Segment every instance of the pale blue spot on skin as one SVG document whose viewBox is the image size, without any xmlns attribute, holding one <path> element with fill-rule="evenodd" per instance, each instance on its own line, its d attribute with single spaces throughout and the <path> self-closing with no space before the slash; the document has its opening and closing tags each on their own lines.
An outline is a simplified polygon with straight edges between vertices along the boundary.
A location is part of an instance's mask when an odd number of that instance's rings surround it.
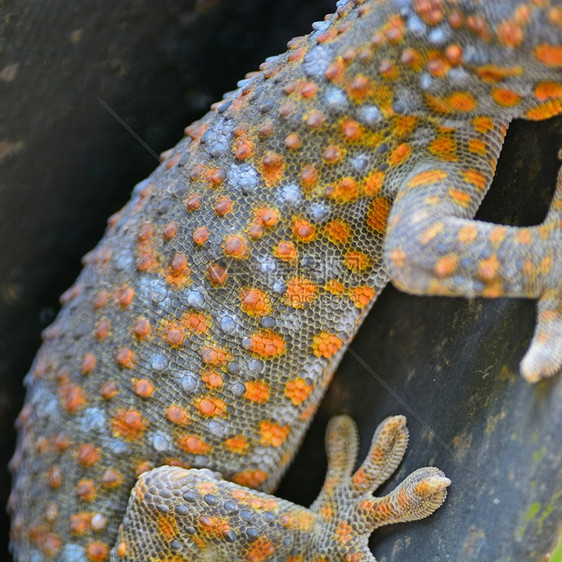
<svg viewBox="0 0 562 562">
<path fill-rule="evenodd" d="M 204 295 L 198 291 L 193 290 L 189 292 L 187 297 L 187 301 L 189 305 L 195 308 L 204 308 L 205 302 Z"/>
<path fill-rule="evenodd" d="M 281 204 L 285 204 L 289 206 L 294 207 L 300 203 L 301 199 L 301 192 L 299 187 L 295 184 L 289 184 L 281 188 L 278 195 L 278 200 Z"/>
<path fill-rule="evenodd" d="M 152 437 L 152 445 L 155 451 L 160 452 L 171 451 L 173 450 L 173 446 L 171 438 L 168 434 L 160 431 L 156 431 Z"/>
<path fill-rule="evenodd" d="M 384 120 L 384 116 L 377 106 L 372 105 L 370 106 L 364 106 L 359 109 L 358 114 L 359 119 L 365 124 L 372 126 L 376 125 L 380 123 Z"/>
<path fill-rule="evenodd" d="M 199 380 L 197 380 L 196 375 L 191 373 L 185 373 L 181 378 L 181 385 L 183 390 L 187 392 L 192 392 L 198 388 L 199 384 Z"/>
<path fill-rule="evenodd" d="M 235 333 L 237 328 L 237 324 L 233 318 L 229 316 L 223 316 L 220 320 L 220 326 L 222 330 L 226 333 L 231 334 Z"/>
<path fill-rule="evenodd" d="M 324 45 L 315 46 L 315 47 L 304 56 L 303 63 L 303 68 L 306 75 L 321 80 L 319 79 L 325 80 L 324 73 L 332 61 L 332 57 L 331 50 Z"/>
<path fill-rule="evenodd" d="M 157 371 L 161 371 L 165 369 L 168 365 L 168 361 L 166 357 L 162 354 L 153 354 L 150 360 L 152 368 Z"/>
<path fill-rule="evenodd" d="M 349 102 L 346 93 L 340 89 L 333 87 L 327 90 L 324 98 L 330 110 L 337 112 L 343 112 L 349 107 Z"/>
<path fill-rule="evenodd" d="M 310 205 L 309 211 L 310 217 L 313 221 L 317 223 L 321 223 L 329 217 L 330 211 L 329 207 L 323 203 L 317 202 Z"/>
<path fill-rule="evenodd" d="M 80 427 L 81 431 L 88 434 L 93 432 L 100 433 L 106 432 L 107 428 L 107 418 L 105 412 L 100 408 L 88 408 L 81 414 Z"/>
</svg>

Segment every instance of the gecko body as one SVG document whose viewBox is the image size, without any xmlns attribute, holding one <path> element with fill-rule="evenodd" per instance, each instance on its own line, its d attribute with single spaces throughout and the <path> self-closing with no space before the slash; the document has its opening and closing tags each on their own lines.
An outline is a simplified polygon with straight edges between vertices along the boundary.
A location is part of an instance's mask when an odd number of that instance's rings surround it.
<svg viewBox="0 0 562 562">
<path fill-rule="evenodd" d="M 471 220 L 491 181 L 507 125 L 512 118 L 544 119 L 562 112 L 562 9 L 555 2 L 446 2 L 438 0 L 339 1 L 337 9 L 308 36 L 290 40 L 287 53 L 269 59 L 193 126 L 148 179 L 136 186 L 131 201 L 112 218 L 102 242 L 84 258 L 84 272 L 62 298 L 63 308 L 51 328 L 27 378 L 28 394 L 20 419 L 11 509 L 13 550 L 19 560 L 296 560 L 371 560 L 366 539 L 377 525 L 425 517 L 441 504 L 449 481 L 436 469 L 420 469 L 386 498 L 374 499 L 371 492 L 394 471 L 405 450 L 406 434 L 402 417 L 389 418 L 374 436 L 373 449 L 360 469 L 351 475 L 356 452 L 355 428 L 347 418 L 336 419 L 329 432 L 329 474 L 319 499 L 307 510 L 270 496 L 294 454 L 341 357 L 387 281 L 414 293 L 493 297 L 521 296 L 539 299 L 538 325 L 533 343 L 521 366 L 524 377 L 532 381 L 556 373 L 562 362 L 561 238 L 562 188 L 559 184 L 546 220 L 537 227 L 513 228 Z"/>
</svg>

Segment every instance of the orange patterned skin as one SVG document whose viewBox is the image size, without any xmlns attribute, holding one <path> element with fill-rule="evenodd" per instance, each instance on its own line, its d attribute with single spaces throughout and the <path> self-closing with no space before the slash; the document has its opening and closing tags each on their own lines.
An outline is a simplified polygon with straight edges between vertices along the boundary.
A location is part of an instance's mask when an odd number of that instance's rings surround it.
<svg viewBox="0 0 562 562">
<path fill-rule="evenodd" d="M 63 310 L 45 334 L 45 341 L 27 378 L 29 392 L 19 422 L 20 438 L 13 464 L 12 539 L 16 560 L 98 560 L 113 559 L 164 559 L 165 545 L 168 559 L 214 559 L 210 542 L 232 542 L 226 560 L 369 560 L 364 542 L 374 527 L 375 506 L 357 503 L 357 478 L 346 465 L 338 499 L 312 514 L 280 502 L 272 515 L 296 512 L 292 547 L 282 551 L 276 535 L 239 533 L 235 518 L 195 530 L 181 549 L 170 547 L 186 524 L 174 503 L 165 511 L 147 507 L 156 520 L 139 530 L 136 506 L 152 481 L 151 497 L 177 493 L 172 482 L 238 494 L 243 505 L 268 501 L 241 486 L 272 492 L 290 461 L 346 347 L 388 279 L 411 293 L 472 296 L 539 298 L 538 325 L 532 345 L 522 364 L 522 373 L 530 382 L 556 373 L 562 362 L 562 259 L 561 254 L 562 178 L 544 223 L 534 228 L 503 227 L 471 220 L 490 183 L 505 131 L 511 118 L 544 119 L 562 113 L 562 11 L 550 0 L 494 2 L 427 0 L 344 0 L 309 36 L 290 40 L 288 53 L 267 61 L 203 118 L 186 129 L 186 137 L 163 156 L 163 164 L 135 189 L 132 200 L 110 220 L 106 236 L 88 256 L 78 282 L 62 296 Z M 387 511 L 386 522 L 413 519 L 438 507 L 448 480 L 425 472 L 421 484 L 405 485 L 398 494 L 402 512 Z M 179 473 L 177 467 L 217 470 L 231 484 L 223 484 L 208 472 Z M 138 476 L 156 468 L 137 483 L 126 518 L 127 500 Z M 297 538 L 307 526 L 316 529 L 310 541 Z M 420 489 L 431 499 L 418 510 Z M 149 543 L 154 526 L 162 543 Z M 376 477 L 362 491 L 372 492 Z"/>
</svg>

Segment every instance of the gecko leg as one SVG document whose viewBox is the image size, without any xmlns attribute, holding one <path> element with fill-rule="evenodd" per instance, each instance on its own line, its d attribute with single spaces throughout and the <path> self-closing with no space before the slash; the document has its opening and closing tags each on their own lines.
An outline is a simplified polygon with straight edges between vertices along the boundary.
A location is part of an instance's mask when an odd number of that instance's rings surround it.
<svg viewBox="0 0 562 562">
<path fill-rule="evenodd" d="M 536 331 L 530 348 L 521 364 L 522 376 L 531 383 L 554 374 L 562 368 L 562 170 L 559 174 L 556 189 L 547 217 L 541 225 L 523 228 L 492 224 L 471 219 L 485 193 L 493 175 L 491 166 L 470 169 L 434 162 L 417 168 L 405 182 L 398 195 L 391 213 L 385 247 L 385 259 L 389 274 L 394 284 L 403 290 L 416 294 L 474 297 L 523 297 L 539 299 Z"/>
<path fill-rule="evenodd" d="M 112 555 L 113 561 L 130 560 L 243 561 L 268 561 L 281 560 L 334 561 L 375 560 L 368 547 L 369 536 L 375 528 L 391 523 L 421 519 L 436 510 L 444 501 L 449 480 L 437 468 L 425 468 L 415 471 L 392 492 L 381 498 L 372 497 L 373 490 L 390 476 L 402 459 L 407 443 L 407 430 L 403 416 L 388 417 L 377 429 L 369 455 L 359 469 L 352 474 L 358 448 L 357 430 L 353 421 L 345 415 L 330 421 L 327 437 L 329 466 L 325 482 L 319 496 L 309 510 L 287 501 L 228 482 L 212 471 L 164 466 L 141 475 L 131 494 L 128 507 Z"/>
</svg>

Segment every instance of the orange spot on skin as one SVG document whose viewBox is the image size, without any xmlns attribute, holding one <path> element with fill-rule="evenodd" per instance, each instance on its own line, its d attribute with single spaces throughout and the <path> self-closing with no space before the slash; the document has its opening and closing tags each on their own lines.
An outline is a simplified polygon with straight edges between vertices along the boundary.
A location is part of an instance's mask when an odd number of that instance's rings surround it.
<svg viewBox="0 0 562 562">
<path fill-rule="evenodd" d="M 277 225 L 280 218 L 278 211 L 274 209 L 265 207 L 265 208 L 260 207 L 260 208 L 255 209 L 255 221 L 260 225 L 267 228 L 272 228 Z"/>
<path fill-rule="evenodd" d="M 348 203 L 356 200 L 359 196 L 359 191 L 357 183 L 355 179 L 351 177 L 343 177 L 335 184 L 327 190 L 327 194 L 332 199 L 340 203 Z"/>
<path fill-rule="evenodd" d="M 458 112 L 465 113 L 470 112 L 475 110 L 477 106 L 477 101 L 471 93 L 467 92 L 455 92 L 443 98 L 439 98 L 428 94 L 425 99 L 430 108 L 436 112 L 445 114 Z"/>
<path fill-rule="evenodd" d="M 475 117 L 472 121 L 475 131 L 484 134 L 494 129 L 494 123 L 490 118 L 486 117 Z"/>
<path fill-rule="evenodd" d="M 184 434 L 178 438 L 177 442 L 179 447 L 189 453 L 194 454 L 199 454 L 203 455 L 207 454 L 211 450 L 211 446 L 203 441 L 197 436 L 188 434 Z"/>
<path fill-rule="evenodd" d="M 369 196 L 373 196 L 379 194 L 382 188 L 384 181 L 385 173 L 379 170 L 377 170 L 372 172 L 365 178 L 364 183 L 364 191 L 365 195 Z"/>
<path fill-rule="evenodd" d="M 391 153 L 388 159 L 389 165 L 394 166 L 401 164 L 407 160 L 411 154 L 411 150 L 408 144 L 402 143 L 395 148 Z"/>
<path fill-rule="evenodd" d="M 297 257 L 297 250 L 291 242 L 282 241 L 275 247 L 274 252 L 275 257 L 287 262 L 294 261 Z"/>
<path fill-rule="evenodd" d="M 195 406 L 199 411 L 201 415 L 208 417 L 226 417 L 226 405 L 224 401 L 219 398 L 208 396 L 210 397 L 198 398 L 195 401 Z"/>
<path fill-rule="evenodd" d="M 370 257 L 366 254 L 362 252 L 356 251 L 350 251 L 345 254 L 344 259 L 344 265 L 351 271 L 357 273 L 364 271 L 371 265 L 372 261 Z"/>
<path fill-rule="evenodd" d="M 555 82 L 541 82 L 535 87 L 534 94 L 535 98 L 541 101 L 545 101 L 549 99 L 557 99 L 562 98 L 562 84 Z"/>
<path fill-rule="evenodd" d="M 479 139 L 472 139 L 468 141 L 467 145 L 470 152 L 483 156 L 485 156 L 486 152 L 486 146 L 485 142 Z"/>
<path fill-rule="evenodd" d="M 226 237 L 224 244 L 224 250 L 225 254 L 231 257 L 240 259 L 249 257 L 249 251 L 246 240 L 242 236 L 238 235 L 230 235 Z"/>
<path fill-rule="evenodd" d="M 100 542 L 93 542 L 88 545 L 87 550 L 87 557 L 90 562 L 103 562 L 109 558 L 109 547 L 107 544 Z"/>
<path fill-rule="evenodd" d="M 351 288 L 349 294 L 350 298 L 354 304 L 357 308 L 362 309 L 369 305 L 374 298 L 375 292 L 373 288 L 366 286 Z"/>
<path fill-rule="evenodd" d="M 500 266 L 500 263 L 497 256 L 493 255 L 489 257 L 491 258 L 481 260 L 479 264 L 478 271 L 479 276 L 482 280 L 487 281 L 491 281 L 495 280 L 498 274 Z"/>
<path fill-rule="evenodd" d="M 430 152 L 440 159 L 446 161 L 457 161 L 457 141 L 449 134 L 441 134 L 429 144 L 429 148 Z"/>
<path fill-rule="evenodd" d="M 336 61 L 332 62 L 328 67 L 325 72 L 325 76 L 329 81 L 337 82 L 343 78 L 345 70 L 345 66 L 343 61 L 340 56 Z"/>
<path fill-rule="evenodd" d="M 419 242 L 424 245 L 426 245 L 429 243 L 442 232 L 444 228 L 444 224 L 441 222 L 436 222 L 422 233 L 419 238 Z"/>
<path fill-rule="evenodd" d="M 313 82 L 308 82 L 303 85 L 301 89 L 301 95 L 305 98 L 311 98 L 315 96 L 318 90 L 318 86 Z"/>
<path fill-rule="evenodd" d="M 502 88 L 496 88 L 492 90 L 492 97 L 497 104 L 503 107 L 512 107 L 518 104 L 521 100 L 521 96 L 514 92 L 510 90 Z"/>
<path fill-rule="evenodd" d="M 150 333 L 150 323 L 148 319 L 144 317 L 138 317 L 135 322 L 133 327 L 133 331 L 136 337 L 141 340 L 146 338 Z"/>
<path fill-rule="evenodd" d="M 336 530 L 336 539 L 340 545 L 344 545 L 347 543 L 351 542 L 354 532 L 353 528 L 351 526 L 346 520 L 340 522 Z"/>
<path fill-rule="evenodd" d="M 118 349 L 116 356 L 116 363 L 122 367 L 131 369 L 134 368 L 134 363 L 135 358 L 133 353 L 128 347 L 122 347 Z"/>
<path fill-rule="evenodd" d="M 471 197 L 469 193 L 455 189 L 451 188 L 448 190 L 448 194 L 451 200 L 456 204 L 465 208 L 467 208 L 471 201 Z"/>
<path fill-rule="evenodd" d="M 262 444 L 267 446 L 280 447 L 285 441 L 289 433 L 289 426 L 283 426 L 267 421 L 262 421 L 259 425 L 259 429 L 260 431 Z"/>
<path fill-rule="evenodd" d="M 167 418 L 173 423 L 182 426 L 188 425 L 190 421 L 188 416 L 184 410 L 178 406 L 172 405 L 167 409 L 166 414 Z"/>
<path fill-rule="evenodd" d="M 202 204 L 202 199 L 201 195 L 197 194 L 191 194 L 185 201 L 186 210 L 191 212 L 196 210 L 200 208 Z"/>
<path fill-rule="evenodd" d="M 315 239 L 316 235 L 316 229 L 310 222 L 305 219 L 295 217 L 293 220 L 292 230 L 293 234 L 297 240 L 304 243 L 308 243 Z"/>
<path fill-rule="evenodd" d="M 465 171 L 462 175 L 462 179 L 466 182 L 473 185 L 478 189 L 482 191 L 486 188 L 487 182 L 486 177 L 482 173 L 474 169 L 470 169 Z"/>
<path fill-rule="evenodd" d="M 498 226 L 493 229 L 490 234 L 490 240 L 493 244 L 497 245 L 501 243 L 505 238 L 507 232 L 506 228 L 502 226 Z"/>
<path fill-rule="evenodd" d="M 478 229 L 472 224 L 468 224 L 460 228 L 458 236 L 459 242 L 462 242 L 464 244 L 472 244 L 478 235 Z"/>
<path fill-rule="evenodd" d="M 351 228 L 348 223 L 342 220 L 334 220 L 329 222 L 325 226 L 325 233 L 329 240 L 335 244 L 345 244 L 349 239 L 351 235 Z"/>
<path fill-rule="evenodd" d="M 248 350 L 265 359 L 272 359 L 281 356 L 285 351 L 285 342 L 281 336 L 271 330 L 262 330 L 251 335 L 245 345 Z"/>
<path fill-rule="evenodd" d="M 175 288 L 178 288 L 186 284 L 190 278 L 191 271 L 187 263 L 187 259 L 185 255 L 177 252 L 173 257 L 165 273 L 165 278 L 167 282 Z"/>
<path fill-rule="evenodd" d="M 61 468 L 57 464 L 48 470 L 46 474 L 46 479 L 49 486 L 53 489 L 59 488 L 62 484 L 63 480 L 63 476 Z"/>
<path fill-rule="evenodd" d="M 103 383 L 100 392 L 104 399 L 109 400 L 113 398 L 118 392 L 118 387 L 114 381 L 108 380 Z"/>
<path fill-rule="evenodd" d="M 125 308 L 130 305 L 133 300 L 135 294 L 133 288 L 127 285 L 123 285 L 117 290 L 116 297 L 117 301 L 121 307 Z"/>
<path fill-rule="evenodd" d="M 389 214 L 391 209 L 391 201 L 387 198 L 383 196 L 379 196 L 374 198 L 369 207 L 367 214 L 367 223 L 370 228 L 376 232 L 381 234 L 385 232 Z"/>
<path fill-rule="evenodd" d="M 300 405 L 309 398 L 314 388 L 312 384 L 307 384 L 304 378 L 298 377 L 286 383 L 284 395 L 296 406 Z"/>
<path fill-rule="evenodd" d="M 529 229 L 525 228 L 520 228 L 522 229 L 518 230 L 515 237 L 517 242 L 521 244 L 526 245 L 530 244 L 532 241 L 532 237 L 531 232 Z"/>
<path fill-rule="evenodd" d="M 333 280 L 329 281 L 325 284 L 324 289 L 328 292 L 335 295 L 340 294 L 344 291 L 344 287 L 342 283 L 341 283 L 337 280 Z"/>
<path fill-rule="evenodd" d="M 304 116 L 304 121 L 307 127 L 313 130 L 319 130 L 324 124 L 325 120 L 324 116 L 319 110 L 314 110 Z"/>
<path fill-rule="evenodd" d="M 345 151 L 340 147 L 336 145 L 330 145 L 325 148 L 323 152 L 322 157 L 325 162 L 329 164 L 334 164 L 340 162 L 345 155 Z"/>
<path fill-rule="evenodd" d="M 225 271 L 227 270 L 219 264 L 209 264 L 207 271 L 207 276 L 212 285 L 216 286 L 220 286 L 225 284 L 229 274 Z"/>
<path fill-rule="evenodd" d="M 498 25 L 496 30 L 499 42 L 503 45 L 511 48 L 520 46 L 524 39 L 524 31 L 520 25 L 513 21 L 505 20 Z"/>
<path fill-rule="evenodd" d="M 259 537 L 246 549 L 245 558 L 248 562 L 263 562 L 266 560 L 271 559 L 271 556 L 276 552 L 276 546 L 265 536 L 263 535 Z"/>
<path fill-rule="evenodd" d="M 558 100 L 551 100 L 547 102 L 536 107 L 530 109 L 525 113 L 524 118 L 531 120 L 544 120 L 562 113 L 562 101 L 557 99 Z"/>
<path fill-rule="evenodd" d="M 93 304 L 95 309 L 103 308 L 102 307 L 106 304 L 109 297 L 108 293 L 107 292 L 102 290 L 102 291 L 97 292 L 94 298 Z"/>
<path fill-rule="evenodd" d="M 220 197 L 215 203 L 214 207 L 215 211 L 218 216 L 224 216 L 232 211 L 233 206 L 233 202 L 227 197 Z"/>
<path fill-rule="evenodd" d="M 59 394 L 62 406 L 68 413 L 73 414 L 82 410 L 87 403 L 86 394 L 85 390 L 80 386 L 69 381 L 68 377 L 65 376 L 58 381 L 59 390 Z"/>
<path fill-rule="evenodd" d="M 220 388 L 223 384 L 223 380 L 222 375 L 218 372 L 212 369 L 206 369 L 201 376 L 202 380 L 209 389 L 213 389 Z"/>
<path fill-rule="evenodd" d="M 238 454 L 243 455 L 247 454 L 249 445 L 248 445 L 246 437 L 242 435 L 238 435 L 227 439 L 224 443 L 225 447 L 232 452 Z"/>
<path fill-rule="evenodd" d="M 98 493 L 97 489 L 93 481 L 89 479 L 81 479 L 77 484 L 76 489 L 76 493 L 80 500 L 85 501 L 93 501 L 96 497 Z"/>
<path fill-rule="evenodd" d="M 148 398 L 152 395 L 154 391 L 154 387 L 151 381 L 144 379 L 140 379 L 133 383 L 133 391 L 139 396 L 143 398 Z"/>
<path fill-rule="evenodd" d="M 348 95 L 351 100 L 356 103 L 361 103 L 368 95 L 370 91 L 370 83 L 369 78 L 361 74 L 354 77 L 349 86 L 347 90 Z"/>
<path fill-rule="evenodd" d="M 112 419 L 112 429 L 116 436 L 122 437 L 130 441 L 134 441 L 142 437 L 147 426 L 148 422 L 143 417 L 141 413 L 137 410 L 132 409 L 132 410 L 119 409 L 116 415 Z"/>
<path fill-rule="evenodd" d="M 308 165 L 303 167 L 301 171 L 300 176 L 301 185 L 308 191 L 315 187 L 318 181 L 318 173 L 314 166 Z"/>
<path fill-rule="evenodd" d="M 94 336 L 97 340 L 101 341 L 105 339 L 110 332 L 111 326 L 109 319 L 103 318 L 96 325 L 94 332 Z"/>
<path fill-rule="evenodd" d="M 237 473 L 232 476 L 232 481 L 239 485 L 244 486 L 250 488 L 256 488 L 262 484 L 268 478 L 268 474 L 266 472 L 259 470 L 246 470 L 241 472 Z"/>
<path fill-rule="evenodd" d="M 440 278 L 445 278 L 451 276 L 455 271 L 457 266 L 458 260 L 458 256 L 455 254 L 449 254 L 444 256 L 443 256 L 438 259 L 434 268 L 435 275 Z"/>
<path fill-rule="evenodd" d="M 547 66 L 557 67 L 562 65 L 562 46 L 558 45 L 552 45 L 544 43 L 535 47 L 533 53 L 536 60 L 543 64 Z"/>
<path fill-rule="evenodd" d="M 98 463 L 101 458 L 101 454 L 99 450 L 90 444 L 83 444 L 78 450 L 78 462 L 84 467 L 91 467 Z"/>
<path fill-rule="evenodd" d="M 321 332 L 313 337 L 312 349 L 313 353 L 316 357 L 323 357 L 328 359 L 335 355 L 342 346 L 343 342 L 337 335 L 325 332 Z"/>
<path fill-rule="evenodd" d="M 82 535 L 91 531 L 91 524 L 92 514 L 85 512 L 80 513 L 71 515 L 69 523 L 70 523 L 70 532 L 74 535 Z"/>
<path fill-rule="evenodd" d="M 345 119 L 340 123 L 341 133 L 342 137 L 347 141 L 354 141 L 359 139 L 363 134 L 363 130 L 361 126 L 357 121 L 350 119 Z"/>
<path fill-rule="evenodd" d="M 256 380 L 246 382 L 245 385 L 246 390 L 243 397 L 251 401 L 262 404 L 266 403 L 269 399 L 270 393 L 269 385 L 263 380 L 256 379 Z"/>
<path fill-rule="evenodd" d="M 182 328 L 178 323 L 172 323 L 167 325 L 162 338 L 167 344 L 176 346 L 182 344 L 185 337 Z"/>
<path fill-rule="evenodd" d="M 411 188 L 429 185 L 442 182 L 446 179 L 448 175 L 445 171 L 436 169 L 423 172 L 419 173 L 415 175 L 408 181 L 407 186 Z"/>
<path fill-rule="evenodd" d="M 265 292 L 256 288 L 247 288 L 241 290 L 241 309 L 245 314 L 263 316 L 268 315 L 271 309 L 269 298 Z"/>
<path fill-rule="evenodd" d="M 283 104 L 279 107 L 278 112 L 280 117 L 283 118 L 287 117 L 292 114 L 295 108 L 294 104 L 290 102 L 288 102 Z"/>
<path fill-rule="evenodd" d="M 287 149 L 291 150 L 295 150 L 301 147 L 302 145 L 302 140 L 299 135 L 295 133 L 291 133 L 286 137 L 285 141 L 285 145 Z"/>
<path fill-rule="evenodd" d="M 225 366 L 229 359 L 231 360 L 229 355 L 222 349 L 217 347 L 212 347 L 208 346 L 201 349 L 201 357 L 204 364 L 217 367 L 221 367 Z"/>
<path fill-rule="evenodd" d="M 253 156 L 255 148 L 253 143 L 246 138 L 240 137 L 234 144 L 234 153 L 235 157 L 239 160 L 244 160 L 252 156 Z"/>
<path fill-rule="evenodd" d="M 205 227 L 198 227 L 194 232 L 192 237 L 194 242 L 195 243 L 200 246 L 204 244 L 208 239 L 210 234 L 209 230 Z"/>
<path fill-rule="evenodd" d="M 509 68 L 510 67 L 503 67 L 495 65 L 485 65 L 475 69 L 476 74 L 480 77 L 483 82 L 488 83 L 497 83 L 507 78 L 512 77 L 520 76 L 524 73 L 522 67 L 518 66 Z M 482 119 L 488 119 L 487 117 Z"/>
<path fill-rule="evenodd" d="M 163 540 L 167 543 L 171 541 L 177 536 L 178 532 L 178 525 L 175 517 L 170 515 L 158 513 L 156 517 L 156 525 L 158 533 Z"/>
<path fill-rule="evenodd" d="M 83 358 L 82 362 L 81 369 L 82 374 L 86 375 L 91 373 L 94 369 L 97 363 L 96 357 L 91 353 L 86 353 Z"/>
<path fill-rule="evenodd" d="M 295 308 L 302 308 L 307 304 L 309 304 L 316 298 L 318 289 L 317 285 L 313 282 L 302 277 L 295 277 L 287 282 L 287 290 L 285 294 L 285 302 L 286 304 Z"/>
<path fill-rule="evenodd" d="M 267 187 L 271 187 L 276 185 L 284 178 L 285 163 L 283 157 L 279 154 L 273 151 L 268 151 L 261 160 L 261 175 Z"/>
</svg>

